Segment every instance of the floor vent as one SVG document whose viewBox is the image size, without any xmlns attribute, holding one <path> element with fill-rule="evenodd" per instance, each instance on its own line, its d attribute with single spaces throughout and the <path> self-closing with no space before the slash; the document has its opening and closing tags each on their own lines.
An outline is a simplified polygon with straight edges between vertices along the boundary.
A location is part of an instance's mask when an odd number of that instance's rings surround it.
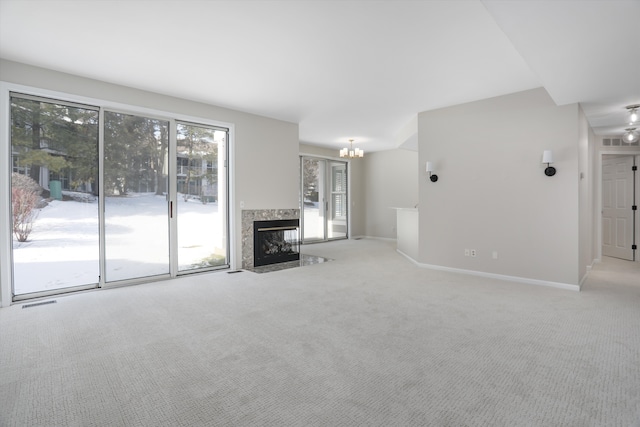
<svg viewBox="0 0 640 427">
<path fill-rule="evenodd" d="M 23 309 L 32 307 L 44 305 L 56 303 L 58 301 L 54 300 L 48 300 L 50 301 L 46 301 L 28 304 L 24 304 L 22 307 Z"/>
<path fill-rule="evenodd" d="M 243 271 L 241 270 L 236 270 L 234 271 L 228 271 L 227 274 L 231 274 L 240 273 Z"/>
</svg>

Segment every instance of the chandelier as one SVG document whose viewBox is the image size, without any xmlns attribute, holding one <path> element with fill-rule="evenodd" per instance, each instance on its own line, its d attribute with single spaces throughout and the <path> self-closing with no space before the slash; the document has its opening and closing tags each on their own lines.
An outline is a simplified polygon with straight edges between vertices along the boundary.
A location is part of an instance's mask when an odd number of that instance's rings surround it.
<svg viewBox="0 0 640 427">
<path fill-rule="evenodd" d="M 362 158 L 364 154 L 364 151 L 358 148 L 353 149 L 353 139 L 349 140 L 350 144 L 350 148 L 342 148 L 340 151 L 340 157 L 345 158 L 343 157 L 354 158 L 358 158 L 358 157 Z"/>
</svg>

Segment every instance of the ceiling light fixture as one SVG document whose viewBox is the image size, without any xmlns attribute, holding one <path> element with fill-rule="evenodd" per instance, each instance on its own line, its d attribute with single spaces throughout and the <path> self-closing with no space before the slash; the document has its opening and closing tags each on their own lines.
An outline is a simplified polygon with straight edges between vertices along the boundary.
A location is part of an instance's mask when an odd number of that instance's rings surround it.
<svg viewBox="0 0 640 427">
<path fill-rule="evenodd" d="M 362 158 L 364 154 L 364 151 L 358 148 L 353 149 L 353 139 L 350 139 L 350 147 L 348 148 L 344 148 L 340 150 L 340 157 L 357 158 Z"/>
<path fill-rule="evenodd" d="M 626 107 L 625 107 L 628 111 L 628 120 L 627 120 L 629 125 L 633 125 L 637 123 L 640 119 L 640 115 L 638 111 L 640 109 L 640 105 L 630 105 Z"/>
<path fill-rule="evenodd" d="M 623 134 L 623 138 L 624 142 L 629 144 L 637 142 L 640 138 L 640 133 L 635 129 L 637 128 L 627 128 L 626 130 L 625 128 L 625 133 Z"/>
</svg>

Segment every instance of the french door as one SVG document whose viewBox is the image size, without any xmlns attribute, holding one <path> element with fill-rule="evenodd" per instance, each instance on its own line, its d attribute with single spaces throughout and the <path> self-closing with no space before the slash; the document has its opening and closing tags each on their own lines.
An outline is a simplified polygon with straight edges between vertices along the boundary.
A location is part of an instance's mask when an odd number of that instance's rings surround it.
<svg viewBox="0 0 640 427">
<path fill-rule="evenodd" d="M 10 100 L 12 173 L 11 178 L 13 295 L 16 300 L 125 282 L 137 282 L 229 266 L 228 223 L 227 157 L 229 132 L 227 128 L 135 114 L 13 93 Z"/>
<path fill-rule="evenodd" d="M 348 195 L 347 162 L 303 156 L 301 156 L 301 187 L 302 237 L 303 243 L 317 242 L 348 237 Z"/>
</svg>

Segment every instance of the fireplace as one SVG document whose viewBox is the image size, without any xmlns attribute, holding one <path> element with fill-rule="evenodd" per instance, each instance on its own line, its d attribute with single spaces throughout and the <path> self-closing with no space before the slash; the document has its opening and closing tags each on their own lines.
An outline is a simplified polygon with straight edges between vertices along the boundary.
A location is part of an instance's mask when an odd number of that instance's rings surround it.
<svg viewBox="0 0 640 427">
<path fill-rule="evenodd" d="M 254 248 L 254 266 L 261 266 L 291 261 L 296 261 L 300 259 L 299 219 L 280 219 L 276 220 L 254 221 L 253 226 Z"/>
</svg>

